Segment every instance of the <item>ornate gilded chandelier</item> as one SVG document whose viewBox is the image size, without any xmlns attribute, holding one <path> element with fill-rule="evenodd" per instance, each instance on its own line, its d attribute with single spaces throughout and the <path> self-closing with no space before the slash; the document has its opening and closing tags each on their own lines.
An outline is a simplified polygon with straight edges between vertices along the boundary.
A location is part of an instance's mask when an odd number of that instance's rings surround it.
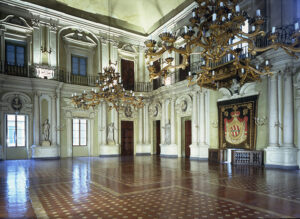
<svg viewBox="0 0 300 219">
<path fill-rule="evenodd" d="M 93 88 L 88 94 L 85 90 L 81 95 L 72 94 L 71 101 L 77 108 L 81 108 L 86 110 L 93 107 L 93 109 L 101 103 L 101 101 L 105 101 L 109 103 L 109 111 L 113 108 L 117 111 L 123 110 L 129 105 L 134 107 L 134 109 L 141 108 L 144 106 L 143 99 L 142 95 L 136 96 L 132 90 L 128 91 L 124 90 L 120 72 L 116 72 L 117 62 L 112 64 L 111 59 L 110 33 L 111 13 L 110 9 L 109 19 L 108 40 L 109 44 L 108 46 L 109 66 L 103 68 L 104 72 L 102 73 L 98 73 L 98 78 L 96 81 L 96 88 Z M 111 9 L 111 1 L 107 0 L 108 8 Z"/>
<path fill-rule="evenodd" d="M 99 73 L 99 77 L 96 83 L 97 88 L 95 89 L 93 88 L 88 94 L 85 90 L 81 95 L 73 94 L 71 98 L 72 102 L 76 107 L 84 109 L 94 108 L 100 104 L 101 100 L 110 103 L 109 108 L 110 109 L 114 108 L 118 111 L 123 109 L 129 105 L 133 106 L 135 109 L 143 107 L 143 96 L 136 96 L 133 91 L 126 91 L 123 87 L 121 77 L 119 73 L 115 71 L 115 65 L 110 62 L 109 66 L 104 68 L 104 73 Z"/>
<path fill-rule="evenodd" d="M 281 48 L 290 55 L 297 57 L 295 53 L 300 51 L 299 45 L 300 43 L 299 39 L 300 35 L 298 22 L 295 25 L 295 31 L 292 37 L 294 42 L 288 45 L 277 42 L 277 35 L 275 27 L 272 28 L 272 32 L 268 40 L 271 42 L 269 46 L 262 48 L 256 47 L 255 42 L 258 37 L 265 37 L 266 33 L 260 29 L 265 20 L 261 15 L 260 10 L 256 10 L 256 15 L 253 19 L 244 11 L 240 10 L 239 0 L 196 0 L 198 7 L 193 10 L 189 25 L 184 27 L 184 29 L 176 32 L 176 34 L 166 31 L 159 35 L 160 42 L 150 39 L 145 42 L 147 49 L 145 53 L 146 62 L 150 73 L 150 80 L 160 77 L 168 77 L 170 73 L 176 69 L 184 69 L 189 65 L 188 60 L 191 55 L 200 55 L 201 59 L 197 71 L 192 73 L 190 71 L 188 77 L 189 85 L 197 84 L 200 86 L 215 89 L 219 87 L 225 87 L 232 83 L 232 79 L 237 79 L 240 84 L 250 81 L 260 80 L 260 75 L 270 75 L 271 66 L 269 60 L 265 60 L 262 64 L 254 66 L 251 61 L 258 53 L 273 49 Z M 174 58 L 174 53 L 182 55 L 182 62 L 176 64 Z M 162 68 L 158 69 L 154 62 L 158 60 L 163 64 Z M 242 28 L 247 22 L 251 28 Z M 183 39 L 183 43 L 180 43 Z"/>
</svg>

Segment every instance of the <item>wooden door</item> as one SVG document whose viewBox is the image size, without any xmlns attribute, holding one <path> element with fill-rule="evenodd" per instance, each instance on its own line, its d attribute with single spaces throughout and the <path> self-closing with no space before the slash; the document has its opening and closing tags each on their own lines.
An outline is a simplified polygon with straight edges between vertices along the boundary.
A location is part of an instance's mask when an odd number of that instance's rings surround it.
<svg viewBox="0 0 300 219">
<path fill-rule="evenodd" d="M 159 155 L 160 155 L 160 142 L 161 144 L 160 135 L 160 120 L 157 120 L 156 123 L 156 154 Z"/>
<path fill-rule="evenodd" d="M 121 121 L 121 155 L 133 155 L 134 151 L 134 128 L 133 121 Z"/>
<path fill-rule="evenodd" d="M 190 146 L 192 141 L 191 130 L 191 120 L 187 120 L 186 122 L 185 120 L 185 157 L 190 157 L 190 149 L 189 145 Z"/>
</svg>

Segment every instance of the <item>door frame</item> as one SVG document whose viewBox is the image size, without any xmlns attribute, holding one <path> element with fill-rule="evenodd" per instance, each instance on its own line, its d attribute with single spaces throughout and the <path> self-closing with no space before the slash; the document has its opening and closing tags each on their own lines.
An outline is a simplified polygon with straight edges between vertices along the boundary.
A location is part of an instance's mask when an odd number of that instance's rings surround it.
<svg viewBox="0 0 300 219">
<path fill-rule="evenodd" d="M 30 134 L 29 130 L 30 126 L 29 127 L 30 119 L 30 115 L 22 113 L 18 114 L 9 112 L 5 112 L 3 115 L 3 136 L 3 146 L 2 144 L 3 150 L 3 159 L 6 160 L 7 160 L 8 153 L 7 138 L 7 115 L 24 115 L 25 117 L 25 147 L 11 147 L 11 149 L 19 150 L 24 149 L 25 149 L 26 155 L 27 156 L 23 158 L 26 159 L 30 159 L 29 146 L 29 134 Z M 19 160 L 17 159 L 11 159 L 14 160 Z"/>
</svg>

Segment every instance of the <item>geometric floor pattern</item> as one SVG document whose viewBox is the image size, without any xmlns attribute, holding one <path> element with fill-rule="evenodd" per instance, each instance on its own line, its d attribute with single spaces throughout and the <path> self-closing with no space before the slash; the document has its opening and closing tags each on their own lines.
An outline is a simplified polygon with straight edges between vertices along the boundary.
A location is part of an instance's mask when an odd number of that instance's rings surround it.
<svg viewBox="0 0 300 219">
<path fill-rule="evenodd" d="M 68 158 L 57 160 L 34 160 L 0 161 L 0 218 L 127 218 L 131 219 L 156 218 L 272 218 L 300 217 L 300 171 L 285 171 L 252 166 L 218 164 L 201 161 L 192 161 L 182 158 L 175 159 L 144 156 L 146 157 L 90 158 Z"/>
</svg>

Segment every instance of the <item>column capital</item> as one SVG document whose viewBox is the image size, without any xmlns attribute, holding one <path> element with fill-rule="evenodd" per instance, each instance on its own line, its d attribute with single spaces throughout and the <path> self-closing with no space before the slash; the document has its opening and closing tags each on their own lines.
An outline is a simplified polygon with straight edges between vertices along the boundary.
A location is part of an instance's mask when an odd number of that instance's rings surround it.
<svg viewBox="0 0 300 219">
<path fill-rule="evenodd" d="M 39 91 L 34 91 L 34 96 L 40 97 L 41 96 L 41 92 Z"/>
<path fill-rule="evenodd" d="M 273 72 L 272 76 L 269 77 L 270 81 L 272 81 L 276 80 L 276 82 L 279 74 L 279 72 Z M 281 75 L 282 75 L 282 74 L 281 73 Z"/>
<path fill-rule="evenodd" d="M 35 18 L 31 19 L 31 20 L 33 28 L 35 28 L 39 29 L 41 24 L 40 19 L 36 18 Z"/>
</svg>

